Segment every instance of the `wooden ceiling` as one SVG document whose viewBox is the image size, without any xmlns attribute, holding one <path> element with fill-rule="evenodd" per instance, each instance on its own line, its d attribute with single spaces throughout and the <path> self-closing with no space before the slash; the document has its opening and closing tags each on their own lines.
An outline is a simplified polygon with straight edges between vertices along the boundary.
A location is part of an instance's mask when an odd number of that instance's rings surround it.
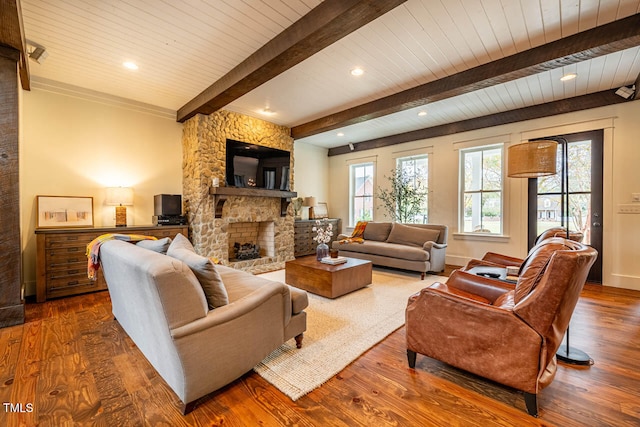
<svg viewBox="0 0 640 427">
<path fill-rule="evenodd" d="M 612 95 L 617 88 L 634 84 L 640 75 L 639 0 L 408 0 L 404 1 L 226 0 L 207 2 L 156 0 L 120 0 L 98 1 L 57 0 L 21 0 L 26 38 L 46 47 L 50 57 L 40 64 L 30 64 L 34 84 L 69 84 L 173 110 L 181 120 L 198 111 L 209 112 L 222 107 L 291 127 L 295 139 L 332 149 L 330 154 L 340 154 L 351 141 L 360 149 L 416 138 L 549 113 L 551 106 L 561 112 L 580 106 L 625 101 Z M 141 67 L 133 73 L 120 65 L 125 60 L 133 60 Z M 579 76 L 568 83 L 558 79 L 569 71 Z M 353 78 L 349 71 L 362 66 L 365 75 Z M 265 107 L 273 113 L 269 116 L 260 116 Z M 416 115 L 424 109 L 426 116 Z"/>
</svg>

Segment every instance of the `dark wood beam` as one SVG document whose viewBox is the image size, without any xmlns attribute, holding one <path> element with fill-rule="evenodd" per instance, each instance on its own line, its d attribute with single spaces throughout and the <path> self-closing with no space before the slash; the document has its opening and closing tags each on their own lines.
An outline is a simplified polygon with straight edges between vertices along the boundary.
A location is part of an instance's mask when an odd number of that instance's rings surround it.
<svg viewBox="0 0 640 427">
<path fill-rule="evenodd" d="M 178 110 L 177 121 L 183 122 L 198 113 L 210 114 L 216 111 L 323 49 L 401 4 L 407 0 L 326 0 L 259 49 L 236 67 Z"/>
<path fill-rule="evenodd" d="M 373 101 L 293 127 L 291 133 L 293 138 L 298 139 L 413 108 L 437 101 L 468 93 L 553 69 L 576 63 L 640 45 L 640 13 L 626 18 L 598 27 L 489 63 Z"/>
<path fill-rule="evenodd" d="M 0 21 L 2 24 L 0 27 L 0 45 L 6 46 L 20 51 L 19 66 L 19 74 L 22 88 L 26 90 L 30 90 L 30 79 L 28 59 L 26 52 L 26 44 L 22 19 L 20 0 L 2 0 L 0 3 Z"/>
<path fill-rule="evenodd" d="M 529 120 L 589 109 L 620 103 L 629 101 L 615 94 L 615 90 L 608 90 L 599 92 L 508 111 L 456 122 L 370 140 L 355 143 L 353 151 L 347 146 L 342 146 L 329 149 L 328 155 L 332 156 L 367 150 L 419 140 L 437 137 Z"/>
</svg>

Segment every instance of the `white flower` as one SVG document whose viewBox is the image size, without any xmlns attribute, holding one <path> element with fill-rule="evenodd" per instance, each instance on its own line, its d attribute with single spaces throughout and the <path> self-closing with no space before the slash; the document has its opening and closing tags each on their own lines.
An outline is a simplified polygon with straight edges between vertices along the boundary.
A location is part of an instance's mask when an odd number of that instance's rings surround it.
<svg viewBox="0 0 640 427">
<path fill-rule="evenodd" d="M 318 234 L 312 239 L 317 242 L 326 244 L 330 242 L 333 235 L 333 224 L 328 222 L 326 219 L 322 221 L 320 220 L 316 220 L 316 225 L 311 229 Z"/>
</svg>

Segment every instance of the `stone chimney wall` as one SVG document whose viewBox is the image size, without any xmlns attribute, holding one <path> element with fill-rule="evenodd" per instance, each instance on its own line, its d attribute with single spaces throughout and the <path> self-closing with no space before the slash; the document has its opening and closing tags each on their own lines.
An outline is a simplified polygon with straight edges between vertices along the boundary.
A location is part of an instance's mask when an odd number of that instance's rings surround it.
<svg viewBox="0 0 640 427">
<path fill-rule="evenodd" d="M 291 152 L 290 175 L 291 190 L 294 190 L 293 163 L 293 142 L 289 128 L 240 114 L 222 110 L 207 116 L 198 114 L 184 123 L 182 143 L 183 159 L 183 196 L 184 210 L 188 220 L 191 240 L 196 250 L 200 255 L 217 258 L 226 265 L 256 273 L 284 268 L 285 261 L 293 259 L 294 239 L 294 221 L 292 205 L 288 208 L 286 216 L 280 217 L 280 197 L 270 198 L 247 196 L 230 196 L 224 206 L 221 218 L 215 218 L 214 196 L 208 193 L 214 177 L 218 178 L 221 186 L 224 185 L 226 173 L 226 140 L 230 139 L 287 151 Z M 272 256 L 229 264 L 229 243 L 227 233 L 228 224 L 240 222 L 272 222 L 274 226 L 275 252 Z"/>
</svg>

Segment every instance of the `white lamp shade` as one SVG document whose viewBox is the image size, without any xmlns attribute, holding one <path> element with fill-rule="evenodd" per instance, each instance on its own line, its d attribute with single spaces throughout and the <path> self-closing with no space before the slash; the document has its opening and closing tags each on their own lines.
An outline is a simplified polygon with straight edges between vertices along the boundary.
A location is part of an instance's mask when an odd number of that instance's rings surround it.
<svg viewBox="0 0 640 427">
<path fill-rule="evenodd" d="M 106 198 L 105 203 L 108 205 L 117 206 L 122 205 L 124 206 L 129 205 L 133 205 L 133 200 L 134 196 L 133 189 L 129 187 L 108 187 L 106 190 Z"/>
</svg>

